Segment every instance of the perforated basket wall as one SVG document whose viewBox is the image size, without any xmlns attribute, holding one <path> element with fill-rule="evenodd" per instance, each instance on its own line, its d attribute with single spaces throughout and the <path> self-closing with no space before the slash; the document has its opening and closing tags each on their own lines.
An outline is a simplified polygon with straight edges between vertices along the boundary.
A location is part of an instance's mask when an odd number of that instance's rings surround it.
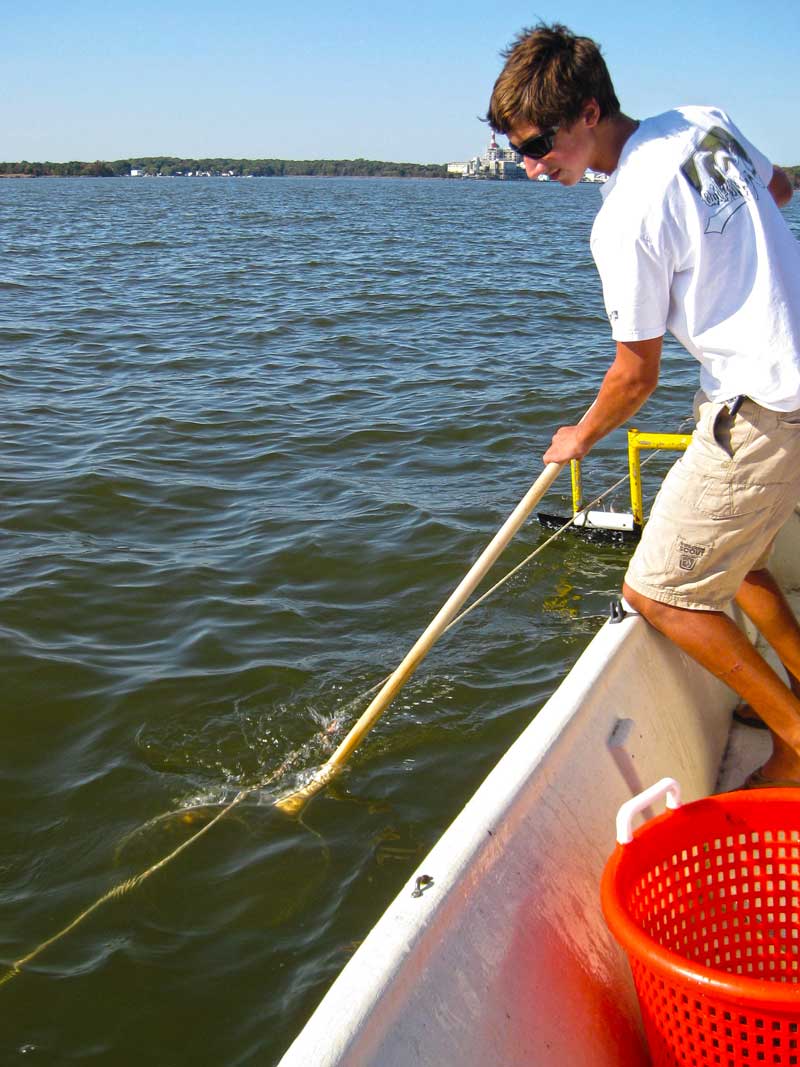
<svg viewBox="0 0 800 1067">
<path fill-rule="evenodd" d="M 603 905 L 609 927 L 628 953 L 654 1065 L 740 1066 L 769 1065 L 800 1065 L 800 790 L 762 790 L 711 797 L 653 820 L 637 831 L 631 844 L 617 847 L 603 878 Z"/>
</svg>

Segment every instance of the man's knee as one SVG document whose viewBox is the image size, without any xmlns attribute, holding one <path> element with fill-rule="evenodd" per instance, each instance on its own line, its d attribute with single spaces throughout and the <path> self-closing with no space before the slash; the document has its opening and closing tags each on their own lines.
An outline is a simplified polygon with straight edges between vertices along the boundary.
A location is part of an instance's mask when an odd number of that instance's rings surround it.
<svg viewBox="0 0 800 1067">
<path fill-rule="evenodd" d="M 630 587 L 627 583 L 623 583 L 623 596 L 628 605 L 653 625 L 658 627 L 658 620 L 669 610 L 669 606 L 645 596 Z"/>
<path fill-rule="evenodd" d="M 692 624 L 700 617 L 720 614 L 719 611 L 680 607 L 652 599 L 640 593 L 623 582 L 623 595 L 626 602 L 655 628 L 673 637 L 676 633 L 676 628 L 687 624 L 688 620 L 692 617 Z"/>
<path fill-rule="evenodd" d="M 759 567 L 748 572 L 743 580 L 743 584 L 748 583 L 760 586 L 774 583 L 774 578 L 770 571 L 767 567 Z"/>
</svg>

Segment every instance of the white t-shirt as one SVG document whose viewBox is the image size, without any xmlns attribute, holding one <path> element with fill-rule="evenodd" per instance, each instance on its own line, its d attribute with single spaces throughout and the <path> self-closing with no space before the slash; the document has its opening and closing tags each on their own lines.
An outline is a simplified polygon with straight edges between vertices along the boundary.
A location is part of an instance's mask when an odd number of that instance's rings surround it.
<svg viewBox="0 0 800 1067">
<path fill-rule="evenodd" d="M 659 337 L 668 329 L 701 363 L 701 387 L 711 400 L 725 401 L 741 393 L 772 410 L 791 411 L 800 408 L 800 248 L 767 188 L 773 172 L 770 162 L 741 134 L 722 110 L 704 107 L 683 107 L 642 122 L 626 143 L 617 168 L 602 188 L 603 204 L 592 228 L 591 247 L 603 284 L 604 299 L 614 339 L 623 342 Z"/>
</svg>

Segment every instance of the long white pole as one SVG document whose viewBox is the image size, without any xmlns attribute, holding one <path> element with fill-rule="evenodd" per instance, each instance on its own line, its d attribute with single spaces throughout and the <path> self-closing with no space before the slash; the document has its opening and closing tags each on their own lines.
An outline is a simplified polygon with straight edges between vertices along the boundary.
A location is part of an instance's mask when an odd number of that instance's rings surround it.
<svg viewBox="0 0 800 1067">
<path fill-rule="evenodd" d="M 294 813 L 302 809 L 306 802 L 332 779 L 373 726 L 450 623 L 547 491 L 565 464 L 550 463 L 536 480 L 405 657 L 328 760 L 303 787 L 277 800 L 274 805 L 288 813 Z"/>
</svg>

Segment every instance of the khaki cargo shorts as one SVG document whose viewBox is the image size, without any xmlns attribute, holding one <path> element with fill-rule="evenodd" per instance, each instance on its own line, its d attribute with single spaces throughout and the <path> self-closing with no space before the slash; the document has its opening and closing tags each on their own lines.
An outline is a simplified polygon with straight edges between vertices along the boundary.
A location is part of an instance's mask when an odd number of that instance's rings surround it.
<svg viewBox="0 0 800 1067">
<path fill-rule="evenodd" d="M 733 418 L 725 404 L 713 403 L 701 391 L 695 398 L 696 427 L 689 448 L 668 473 L 654 503 L 641 540 L 631 560 L 625 580 L 630 587 L 650 599 L 689 609 L 722 610 L 731 602 L 747 572 L 766 567 L 774 539 L 800 498 L 800 411 L 785 413 L 770 411 L 747 399 Z"/>
</svg>

